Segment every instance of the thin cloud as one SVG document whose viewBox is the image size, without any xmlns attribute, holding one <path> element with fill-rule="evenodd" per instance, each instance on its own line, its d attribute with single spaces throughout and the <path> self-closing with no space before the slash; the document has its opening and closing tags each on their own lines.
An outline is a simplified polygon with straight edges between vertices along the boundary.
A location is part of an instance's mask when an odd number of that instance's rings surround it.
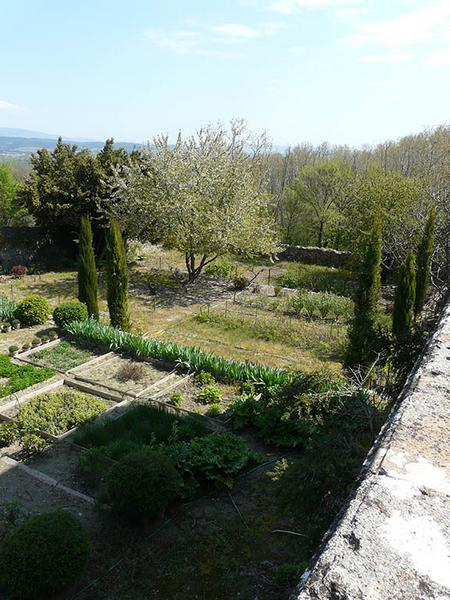
<svg viewBox="0 0 450 600">
<path fill-rule="evenodd" d="M 227 40 L 238 41 L 247 41 L 261 36 L 261 32 L 249 26 L 237 23 L 225 23 L 223 24 L 214 26 L 211 28 L 214 33 Z"/>
<path fill-rule="evenodd" d="M 322 10 L 351 8 L 356 5 L 360 4 L 360 0 L 275 0 L 269 5 L 269 9 L 277 13 L 288 15 L 292 14 L 299 10 Z"/>
<path fill-rule="evenodd" d="M 359 59 L 359 62 L 366 63 L 388 63 L 403 62 L 411 60 L 414 58 L 414 54 L 410 53 L 394 53 L 390 54 L 374 55 L 364 56 Z"/>
<path fill-rule="evenodd" d="M 11 111 L 24 111 L 27 109 L 24 107 L 7 101 L 1 100 L 0 100 L 0 110 Z"/>
<path fill-rule="evenodd" d="M 354 33 L 345 39 L 349 44 L 356 47 L 378 46 L 393 49 L 412 47 L 422 43 L 435 43 L 445 39 L 448 34 L 450 23 L 450 3 L 446 0 L 436 0 L 415 10 L 397 15 L 390 19 L 376 22 L 359 24 Z"/>
<path fill-rule="evenodd" d="M 179 54 L 190 54 L 197 50 L 199 45 L 198 33 L 193 31 L 166 31 L 158 29 L 148 29 L 146 32 L 146 37 L 148 41 L 158 48 Z"/>
</svg>

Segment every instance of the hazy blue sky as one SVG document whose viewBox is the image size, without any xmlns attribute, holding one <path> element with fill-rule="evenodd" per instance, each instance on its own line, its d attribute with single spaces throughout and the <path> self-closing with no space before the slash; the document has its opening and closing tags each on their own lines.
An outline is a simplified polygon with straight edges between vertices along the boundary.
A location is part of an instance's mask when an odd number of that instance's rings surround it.
<svg viewBox="0 0 450 600">
<path fill-rule="evenodd" d="M 101 139 L 113 135 L 116 139 L 141 142 L 162 131 L 174 136 L 179 129 L 188 134 L 207 122 L 243 116 L 254 130 L 267 129 L 276 144 L 294 144 L 302 141 L 362 144 L 400 136 L 450 119 L 450 0 L 12 0 L 3 1 L 0 14 L 0 126 L 21 127 L 69 136 Z"/>
</svg>

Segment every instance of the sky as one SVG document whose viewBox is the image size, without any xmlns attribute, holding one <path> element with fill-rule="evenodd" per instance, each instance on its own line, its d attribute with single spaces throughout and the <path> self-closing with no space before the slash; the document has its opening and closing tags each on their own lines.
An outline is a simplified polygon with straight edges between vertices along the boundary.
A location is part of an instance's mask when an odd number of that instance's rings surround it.
<svg viewBox="0 0 450 600">
<path fill-rule="evenodd" d="M 3 0 L 0 15 L 0 54 L 2 61 L 0 84 L 0 127 L 26 128 L 71 137 L 144 142 L 163 132 L 173 140 L 180 129 L 186 136 L 207 123 L 242 117 L 256 133 L 266 129 L 275 145 L 286 146 L 304 142 L 358 145 L 393 139 L 450 121 L 450 0 L 13 0 Z"/>
</svg>

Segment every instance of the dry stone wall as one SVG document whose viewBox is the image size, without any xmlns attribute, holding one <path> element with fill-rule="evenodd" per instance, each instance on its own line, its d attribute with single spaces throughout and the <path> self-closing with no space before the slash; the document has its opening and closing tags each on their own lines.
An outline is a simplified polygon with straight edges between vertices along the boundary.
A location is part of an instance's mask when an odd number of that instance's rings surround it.
<svg viewBox="0 0 450 600">
<path fill-rule="evenodd" d="M 450 600 L 450 303 L 443 313 L 437 329 L 403 391 L 364 466 L 357 486 L 337 524 L 333 526 L 316 558 L 311 571 L 305 572 L 293 600 Z"/>
<path fill-rule="evenodd" d="M 295 246 L 289 245 L 291 246 L 284 246 L 282 250 L 276 254 L 279 260 L 288 261 L 295 261 L 307 264 L 314 264 L 324 266 L 339 268 L 344 268 L 348 266 L 349 262 L 349 253 L 328 248 Z"/>
</svg>

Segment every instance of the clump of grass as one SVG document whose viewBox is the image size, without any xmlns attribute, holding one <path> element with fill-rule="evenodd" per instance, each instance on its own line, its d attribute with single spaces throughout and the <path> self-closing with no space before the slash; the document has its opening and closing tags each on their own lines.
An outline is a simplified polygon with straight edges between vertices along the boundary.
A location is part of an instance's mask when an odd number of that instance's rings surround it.
<svg viewBox="0 0 450 600">
<path fill-rule="evenodd" d="M 315 265 L 309 265 L 298 263 L 290 263 L 287 267 L 287 271 L 278 278 L 278 283 L 284 287 L 302 289 L 319 292 L 329 292 L 343 296 L 352 296 L 354 289 L 354 279 L 352 273 L 347 270 Z"/>
<path fill-rule="evenodd" d="M 8 300 L 4 295 L 0 295 L 0 321 L 6 321 L 11 322 L 14 318 L 14 313 L 18 305 L 13 301 Z"/>
<path fill-rule="evenodd" d="M 145 371 L 143 364 L 132 363 L 128 363 L 120 367 L 115 377 L 121 382 L 133 381 L 136 382 L 140 381 L 144 377 Z"/>
</svg>

